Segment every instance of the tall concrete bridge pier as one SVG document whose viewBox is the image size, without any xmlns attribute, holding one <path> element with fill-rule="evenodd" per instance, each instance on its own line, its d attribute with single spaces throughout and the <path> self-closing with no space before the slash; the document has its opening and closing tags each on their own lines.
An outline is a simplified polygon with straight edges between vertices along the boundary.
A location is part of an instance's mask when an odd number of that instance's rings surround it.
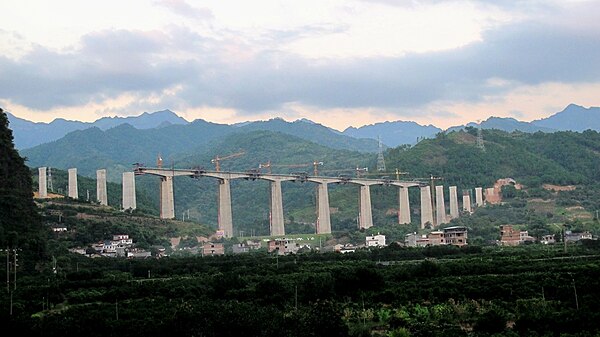
<svg viewBox="0 0 600 337">
<path fill-rule="evenodd" d="M 398 187 L 398 198 L 399 202 L 398 215 L 398 220 L 399 224 L 410 224 L 411 222 L 410 208 L 409 195 L 409 187 L 419 187 L 421 184 L 414 182 L 406 182 L 395 180 L 384 180 L 383 183 L 384 186 L 390 185 Z"/>
<path fill-rule="evenodd" d="M 436 187 L 435 185 L 436 195 L 435 193 L 436 201 L 436 221 L 435 226 L 439 226 L 443 224 L 447 223 L 445 206 L 444 195 L 444 189 L 443 185 L 437 185 Z"/>
<path fill-rule="evenodd" d="M 316 206 L 317 210 L 316 229 L 316 234 L 331 234 L 331 224 L 330 211 L 328 189 L 328 183 L 339 183 L 341 179 L 329 178 L 324 178 L 310 177 L 306 180 L 317 184 L 317 201 Z"/>
<path fill-rule="evenodd" d="M 122 206 L 123 210 L 134 210 L 137 208 L 136 201 L 135 178 L 134 172 L 123 172 L 122 177 Z"/>
<path fill-rule="evenodd" d="M 409 200 L 409 192 L 408 187 L 399 187 L 399 207 L 398 224 L 410 224 L 411 220 Z"/>
<path fill-rule="evenodd" d="M 463 211 L 470 213 L 472 212 L 471 208 L 471 204 L 470 195 L 468 194 L 463 194 Z"/>
<path fill-rule="evenodd" d="M 48 197 L 47 190 L 47 175 L 46 177 L 47 171 L 47 167 L 39 167 L 38 170 L 39 177 L 38 178 L 38 197 L 41 198 L 46 198 Z"/>
<path fill-rule="evenodd" d="M 454 219 L 459 217 L 459 210 L 457 194 L 457 187 L 455 186 L 450 186 L 449 189 L 450 209 L 450 216 L 453 220 Z"/>
<path fill-rule="evenodd" d="M 427 223 L 429 223 L 433 226 L 434 225 L 433 218 L 432 204 L 431 195 L 431 191 L 430 186 L 420 186 L 420 195 L 421 217 L 421 229 L 425 229 Z"/>
<path fill-rule="evenodd" d="M 270 181 L 271 187 L 271 195 L 270 199 L 271 203 L 270 208 L 270 230 L 271 236 L 280 236 L 285 235 L 284 219 L 283 204 L 281 182 L 284 181 L 291 181 L 297 179 L 292 176 L 283 176 L 268 174 L 270 175 L 260 175 L 260 179 L 266 180 Z"/>
<path fill-rule="evenodd" d="M 68 171 L 68 196 L 73 199 L 78 199 L 78 195 L 77 174 L 77 168 L 69 168 Z"/>
<path fill-rule="evenodd" d="M 174 202 L 173 178 L 177 176 L 196 176 L 197 170 L 150 168 L 144 168 L 142 172 L 139 167 L 135 172 L 138 174 L 148 174 L 158 176 L 160 177 L 160 219 L 175 219 Z"/>
<path fill-rule="evenodd" d="M 481 207 L 484 205 L 483 200 L 483 198 L 482 187 L 477 187 L 475 188 L 476 206 Z"/>
<path fill-rule="evenodd" d="M 341 181 L 344 183 L 350 183 L 354 184 L 359 185 L 359 229 L 367 229 L 373 226 L 372 210 L 370 190 L 370 186 L 375 185 L 383 185 L 384 181 L 380 180 L 358 179 L 348 179 Z"/>
<path fill-rule="evenodd" d="M 231 199 L 231 192 L 230 183 L 232 179 L 247 178 L 247 174 L 239 174 L 227 172 L 206 172 L 202 175 L 218 179 L 219 185 L 218 196 L 219 194 L 218 213 L 218 229 L 223 232 L 223 236 L 229 238 L 233 236 L 233 223 Z"/>
<path fill-rule="evenodd" d="M 107 196 L 106 174 L 106 169 L 101 169 L 96 171 L 97 179 L 97 200 L 100 204 L 105 206 L 108 205 Z"/>
</svg>

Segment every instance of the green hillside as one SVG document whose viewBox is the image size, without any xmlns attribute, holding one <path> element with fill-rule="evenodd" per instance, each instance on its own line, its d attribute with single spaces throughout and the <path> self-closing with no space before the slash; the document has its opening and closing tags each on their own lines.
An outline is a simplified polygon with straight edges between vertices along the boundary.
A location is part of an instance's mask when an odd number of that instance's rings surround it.
<svg viewBox="0 0 600 337">
<path fill-rule="evenodd" d="M 72 132 L 58 140 L 20 151 L 22 155 L 28 158 L 30 167 L 47 166 L 63 169 L 76 167 L 81 175 L 95 177 L 95 170 L 102 168 L 107 169 L 107 179 L 116 182 L 120 181 L 120 172 L 130 170 L 133 163 L 155 164 L 159 153 L 168 164 L 191 153 L 202 153 L 215 144 L 209 146 L 210 142 L 226 137 L 231 134 L 251 134 L 259 129 L 277 132 L 301 139 L 305 142 L 311 142 L 343 151 L 347 150 L 365 152 L 376 151 L 377 142 L 373 140 L 352 138 L 318 124 L 313 124 L 306 122 L 286 122 L 282 120 L 275 119 L 267 121 L 251 123 L 241 127 L 214 123 L 198 120 L 186 125 L 173 125 L 152 129 L 137 129 L 126 123 L 104 131 L 96 127 Z"/>
<path fill-rule="evenodd" d="M 386 157 L 389 167 L 399 167 L 410 172 L 411 176 L 419 177 L 440 176 L 444 178 L 444 185 L 460 185 L 466 188 L 478 186 L 490 186 L 499 178 L 511 177 L 526 185 L 538 187 L 543 183 L 560 184 L 580 184 L 600 181 L 600 174 L 596 169 L 600 163 L 600 134 L 595 131 L 587 131 L 583 133 L 566 132 L 546 133 L 539 132 L 531 134 L 519 132 L 509 133 L 497 130 L 483 130 L 485 152 L 476 146 L 476 129 L 467 127 L 467 131 L 452 132 L 448 134 L 440 133 L 436 138 L 423 141 L 411 148 L 400 147 L 386 151 Z"/>
<path fill-rule="evenodd" d="M 320 124 L 300 120 L 292 122 L 287 122 L 279 118 L 274 118 L 267 121 L 255 121 L 239 128 L 248 131 L 264 130 L 284 133 L 336 149 L 349 149 L 361 152 L 376 152 L 378 147 L 378 143 L 375 139 L 358 138 L 352 137 L 335 130 L 329 128 Z"/>
<path fill-rule="evenodd" d="M 45 239 L 45 233 L 33 199 L 32 186 L 32 177 L 25 163 L 25 159 L 20 156 L 14 147 L 12 132 L 9 128 L 7 116 L 0 107 L 0 247 L 22 251 L 22 256 L 29 258 L 34 257 L 38 259 L 44 257 L 46 248 Z M 26 263 L 24 268 L 30 268 L 33 263 Z"/>
<path fill-rule="evenodd" d="M 365 166 L 375 155 L 343 150 L 336 150 L 281 133 L 268 131 L 255 131 L 241 134 L 233 134 L 223 139 L 215 140 L 196 152 L 176 157 L 172 163 L 177 168 L 203 167 L 207 170 L 215 170 L 211 160 L 217 156 L 224 157 L 230 154 L 242 152 L 245 154 L 221 162 L 221 170 L 243 172 L 252 169 L 258 169 L 260 164 L 271 162 L 271 172 L 281 174 L 301 171 L 313 174 L 313 162 L 324 162 L 318 168 L 321 175 L 331 175 L 336 176 L 342 173 L 353 173 L 355 168 Z M 247 234 L 253 231 L 257 235 L 265 235 L 269 233 L 268 223 L 270 188 L 269 182 L 260 180 L 254 181 L 239 179 L 231 182 L 233 219 L 235 230 L 243 230 Z M 192 220 L 212 225 L 216 229 L 217 219 L 217 180 L 210 178 L 192 179 L 185 176 L 174 181 L 176 216 L 180 217 L 188 209 Z M 294 232 L 296 225 L 299 232 L 314 231 L 308 224 L 313 224 L 315 220 L 315 185 L 311 183 L 284 182 L 282 186 L 284 207 L 288 221 L 299 213 L 306 216 L 296 219 L 298 224 L 291 224 L 287 228 L 288 232 Z M 158 206 L 158 178 L 142 176 L 137 178 L 138 186 L 146 190 L 156 191 L 150 195 Z M 299 222 L 308 223 L 303 225 Z"/>
<path fill-rule="evenodd" d="M 84 176 L 78 174 L 77 182 L 78 188 L 78 200 L 82 202 L 93 204 L 97 204 L 97 182 L 95 178 L 91 178 Z M 158 216 L 159 212 L 148 191 L 144 190 L 144 186 L 136 186 L 136 195 L 137 213 L 139 213 Z M 68 171 L 52 168 L 52 189 L 48 189 L 48 193 L 52 193 L 66 196 L 68 191 Z M 122 200 L 122 187 L 121 183 L 107 182 L 107 189 L 108 205 L 116 210 L 121 210 Z M 34 191 L 38 191 L 38 182 L 39 176 L 37 168 L 30 170 L 33 177 L 33 186 Z"/>
<path fill-rule="evenodd" d="M 171 158 L 175 153 L 189 151 L 204 143 L 232 132 L 232 128 L 226 125 L 215 124 L 198 120 L 187 125 L 174 125 L 158 129 L 140 130 L 135 128 L 128 124 L 123 124 L 114 128 L 103 131 L 98 128 L 93 128 L 73 132 L 58 140 L 21 151 L 22 155 L 28 158 L 30 167 L 48 166 L 65 170 L 74 167 L 78 168 L 78 173 L 84 176 L 95 177 L 96 170 L 102 168 L 107 169 L 107 179 L 117 182 L 121 180 L 120 173 L 131 170 L 132 163 L 139 162 L 153 166 L 159 153 L 166 159 Z"/>
</svg>

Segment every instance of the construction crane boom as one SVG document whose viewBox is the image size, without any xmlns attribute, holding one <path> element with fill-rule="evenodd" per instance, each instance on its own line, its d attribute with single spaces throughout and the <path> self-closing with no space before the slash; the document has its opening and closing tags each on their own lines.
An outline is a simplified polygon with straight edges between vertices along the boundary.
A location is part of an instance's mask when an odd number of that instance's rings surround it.
<svg viewBox="0 0 600 337">
<path fill-rule="evenodd" d="M 408 172 L 402 172 L 397 168 L 395 169 L 396 179 L 399 180 L 400 180 L 400 175 L 407 175 L 410 173 Z"/>
<path fill-rule="evenodd" d="M 356 168 L 356 174 L 358 178 L 362 177 L 363 176 L 367 174 L 362 172 L 368 172 L 368 167 L 361 168 L 357 167 Z"/>
<path fill-rule="evenodd" d="M 318 176 L 318 166 L 322 166 L 324 162 L 320 161 L 313 161 L 312 163 L 296 164 L 271 164 L 269 161 L 269 167 L 278 167 L 293 168 L 308 167 L 312 165 L 313 167 L 313 172 L 314 176 Z M 262 164 L 258 166 L 260 167 L 264 164 Z"/>
<path fill-rule="evenodd" d="M 217 155 L 215 158 L 211 159 L 211 163 L 215 164 L 215 171 L 219 172 L 220 170 L 220 162 L 223 160 L 225 160 L 241 156 L 245 154 L 245 151 L 241 151 L 239 152 L 222 157 L 221 157 Z"/>
<path fill-rule="evenodd" d="M 271 168 L 271 161 L 270 160 L 266 162 L 268 163 L 260 163 L 258 167 L 259 169 L 259 170 L 264 168 L 268 169 L 268 173 L 270 174 L 272 173 Z"/>
</svg>

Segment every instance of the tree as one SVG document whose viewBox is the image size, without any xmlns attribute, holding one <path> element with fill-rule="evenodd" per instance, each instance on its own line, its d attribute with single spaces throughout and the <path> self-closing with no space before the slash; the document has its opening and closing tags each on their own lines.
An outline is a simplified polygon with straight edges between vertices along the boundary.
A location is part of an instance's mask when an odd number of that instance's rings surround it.
<svg viewBox="0 0 600 337">
<path fill-rule="evenodd" d="M 45 255 L 45 235 L 37 209 L 33 201 L 32 178 L 29 168 L 25 164 L 25 159 L 21 157 L 14 147 L 12 131 L 8 128 L 9 122 L 6 114 L 0 107 L 0 247 L 10 246 L 14 248 L 18 247 L 23 250 L 23 254 L 33 254 L 39 258 Z M 7 235 L 14 232 L 18 235 Z M 17 236 L 19 240 L 15 240 Z"/>
</svg>

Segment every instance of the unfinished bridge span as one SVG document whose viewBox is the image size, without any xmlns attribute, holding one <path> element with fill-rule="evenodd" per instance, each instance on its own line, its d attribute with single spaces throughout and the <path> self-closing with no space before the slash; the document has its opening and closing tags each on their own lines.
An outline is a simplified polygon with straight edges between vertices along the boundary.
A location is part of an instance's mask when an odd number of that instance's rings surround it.
<svg viewBox="0 0 600 337">
<path fill-rule="evenodd" d="M 359 208 L 359 227 L 365 229 L 373 226 L 371 206 L 370 186 L 375 185 L 394 186 L 399 187 L 399 207 L 404 224 L 410 222 L 408 194 L 408 188 L 422 186 L 424 182 L 414 181 L 403 181 L 384 179 L 373 179 L 341 177 L 310 176 L 306 174 L 268 174 L 256 172 L 234 172 L 210 171 L 199 169 L 181 169 L 137 166 L 134 170 L 134 175 L 152 175 L 160 177 L 160 219 L 175 219 L 174 204 L 173 177 L 186 176 L 194 178 L 207 177 L 219 180 L 218 227 L 225 237 L 233 237 L 233 219 L 232 215 L 230 181 L 234 179 L 257 180 L 257 179 L 269 181 L 271 186 L 271 200 L 270 204 L 271 218 L 270 234 L 274 236 L 285 235 L 283 204 L 281 182 L 285 181 L 300 182 L 311 182 L 317 184 L 317 213 L 316 230 L 317 234 L 331 233 L 331 226 L 328 185 L 333 183 L 338 184 L 351 184 L 358 185 L 360 189 Z"/>
</svg>

